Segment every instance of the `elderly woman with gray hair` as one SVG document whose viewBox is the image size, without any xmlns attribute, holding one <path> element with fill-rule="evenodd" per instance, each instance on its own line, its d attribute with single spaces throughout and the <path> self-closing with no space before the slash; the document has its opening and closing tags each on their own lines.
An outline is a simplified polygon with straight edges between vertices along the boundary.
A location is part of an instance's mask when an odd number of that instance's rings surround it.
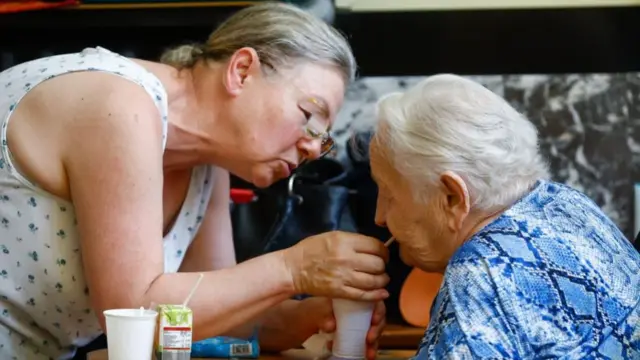
<svg viewBox="0 0 640 360">
<path fill-rule="evenodd" d="M 379 187 L 376 222 L 388 227 L 399 243 L 403 261 L 426 271 L 444 273 L 443 283 L 431 309 L 431 321 L 417 353 L 417 359 L 474 358 L 482 359 L 549 358 L 584 359 L 591 358 L 640 359 L 640 255 L 609 218 L 585 195 L 567 186 L 549 181 L 547 167 L 539 152 L 536 128 L 504 100 L 479 84 L 453 75 L 436 75 L 428 78 L 404 93 L 391 95 L 379 102 L 379 124 L 370 146 L 372 173 Z"/>
</svg>

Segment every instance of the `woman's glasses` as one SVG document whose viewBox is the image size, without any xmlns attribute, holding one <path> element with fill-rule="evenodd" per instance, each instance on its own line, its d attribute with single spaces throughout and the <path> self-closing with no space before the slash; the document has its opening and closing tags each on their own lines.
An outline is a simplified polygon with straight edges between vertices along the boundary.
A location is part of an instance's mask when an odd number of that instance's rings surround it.
<svg viewBox="0 0 640 360">
<path fill-rule="evenodd" d="M 327 104 L 321 99 L 314 97 L 309 97 L 301 102 L 299 106 L 311 115 L 308 122 L 304 127 L 305 132 L 307 137 L 311 139 L 321 139 L 321 148 L 318 158 L 322 158 L 328 154 L 333 150 L 335 143 L 330 134 L 329 111 Z M 298 166 L 305 164 L 312 160 L 303 155 L 299 156 Z M 277 72 L 276 68 L 268 64 L 264 64 L 272 71 Z M 301 93 L 305 93 L 293 82 L 290 83 Z"/>
<path fill-rule="evenodd" d="M 317 112 L 326 112 L 325 106 L 315 98 L 311 98 L 303 102 L 299 105 L 311 115 L 307 123 L 304 127 L 307 137 L 314 140 L 317 139 L 321 139 L 321 145 L 319 157 L 320 158 L 326 155 L 332 151 L 335 145 L 334 141 L 330 134 L 330 126 L 328 122 L 328 117 L 324 113 L 321 117 Z M 299 166 L 300 166 L 306 163 L 310 160 L 303 155 L 301 155 L 299 161 Z"/>
</svg>

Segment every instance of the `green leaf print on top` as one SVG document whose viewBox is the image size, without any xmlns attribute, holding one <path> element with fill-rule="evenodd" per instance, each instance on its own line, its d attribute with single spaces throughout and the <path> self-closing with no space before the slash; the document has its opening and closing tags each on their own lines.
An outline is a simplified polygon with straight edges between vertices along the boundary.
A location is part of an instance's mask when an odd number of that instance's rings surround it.
<svg viewBox="0 0 640 360">
<path fill-rule="evenodd" d="M 192 312 L 187 308 L 186 308 L 181 305 L 162 305 L 158 307 L 158 311 L 171 326 L 175 326 L 184 325 L 189 323 L 189 316 Z"/>
</svg>

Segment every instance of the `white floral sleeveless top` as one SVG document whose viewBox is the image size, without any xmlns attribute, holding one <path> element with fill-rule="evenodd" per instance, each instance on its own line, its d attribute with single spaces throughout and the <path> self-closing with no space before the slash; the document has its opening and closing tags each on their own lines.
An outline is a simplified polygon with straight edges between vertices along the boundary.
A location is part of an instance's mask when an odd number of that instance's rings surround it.
<svg viewBox="0 0 640 360">
<path fill-rule="evenodd" d="M 7 144 L 6 131 L 13 110 L 25 94 L 40 83 L 56 76 L 78 71 L 102 71 L 123 77 L 143 87 L 153 99 L 162 115 L 163 129 L 163 146 L 166 145 L 167 123 L 167 95 L 159 80 L 144 68 L 127 58 L 99 47 L 86 49 L 82 52 L 43 58 L 15 66 L 0 73 L 0 313 L 0 359 L 32 360 L 49 359 L 67 359 L 73 357 L 76 348 L 85 345 L 102 334 L 96 315 L 91 309 L 82 264 L 74 208 L 72 204 L 44 191 L 19 173 L 13 165 Z M 164 239 L 165 272 L 176 272 L 180 266 L 185 252 L 196 234 L 205 211 L 212 191 L 212 166 L 194 167 L 187 196 L 172 229 Z"/>
</svg>

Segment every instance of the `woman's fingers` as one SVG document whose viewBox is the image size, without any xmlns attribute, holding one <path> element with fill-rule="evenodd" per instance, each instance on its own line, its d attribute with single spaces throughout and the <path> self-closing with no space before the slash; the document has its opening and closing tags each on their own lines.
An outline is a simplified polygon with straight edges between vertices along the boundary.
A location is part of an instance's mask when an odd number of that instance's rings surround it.
<svg viewBox="0 0 640 360">
<path fill-rule="evenodd" d="M 367 358 L 372 360 L 376 358 L 379 340 L 383 333 L 386 322 L 385 318 L 386 312 L 386 308 L 384 302 L 380 301 L 376 303 L 371 322 L 371 326 L 367 334 L 366 340 L 367 342 Z"/>
<path fill-rule="evenodd" d="M 376 303 L 372 317 L 371 324 L 374 325 L 378 325 L 384 321 L 385 321 L 386 317 L 386 306 L 384 302 L 381 301 Z"/>
<path fill-rule="evenodd" d="M 356 271 L 352 271 L 349 275 L 344 281 L 344 285 L 345 285 L 364 290 L 372 290 L 384 288 L 389 282 L 389 276 L 385 273 L 383 273 L 376 275 Z"/>
<path fill-rule="evenodd" d="M 297 293 L 304 293 L 317 296 L 338 297 L 363 300 L 374 301 L 386 298 L 388 294 L 384 288 L 389 283 L 389 278 L 385 272 L 388 251 L 381 242 L 377 239 L 358 234 L 339 232 L 331 232 L 314 236 L 304 240 L 283 252 L 288 270 L 291 274 L 293 285 Z"/>
<path fill-rule="evenodd" d="M 326 320 L 322 322 L 322 323 L 319 329 L 326 333 L 333 333 L 336 329 L 336 322 L 334 318 L 333 317 L 331 318 Z"/>
<path fill-rule="evenodd" d="M 389 297 L 389 293 L 384 289 L 367 290 L 363 290 L 358 288 L 347 286 L 341 289 L 339 297 L 355 300 L 368 301 L 381 301 Z"/>
<path fill-rule="evenodd" d="M 367 273 L 372 274 L 381 274 L 385 273 L 386 269 L 386 264 L 384 259 L 378 256 L 362 253 L 354 255 L 352 261 L 353 265 L 353 269 L 359 272 Z"/>
<path fill-rule="evenodd" d="M 355 252 L 360 253 L 374 255 L 383 258 L 385 262 L 388 261 L 389 254 L 387 249 L 384 245 L 384 243 L 377 239 L 358 234 L 346 233 L 342 232 L 338 232 L 336 236 L 347 238 L 350 240 L 351 247 Z"/>
</svg>

